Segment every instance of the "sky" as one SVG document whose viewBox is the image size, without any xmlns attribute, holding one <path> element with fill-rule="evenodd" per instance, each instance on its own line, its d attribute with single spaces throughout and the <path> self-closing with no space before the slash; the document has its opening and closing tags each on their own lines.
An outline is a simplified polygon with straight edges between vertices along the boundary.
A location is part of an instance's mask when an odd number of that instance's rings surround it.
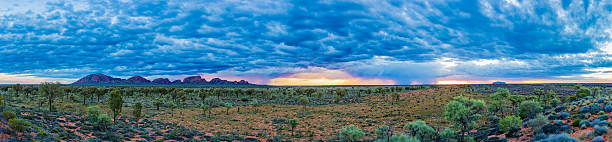
<svg viewBox="0 0 612 142">
<path fill-rule="evenodd" d="M 485 83 L 500 81 L 511 83 L 531 83 L 612 82 L 612 1 L 576 0 L 349 0 L 177 0 L 159 1 L 137 0 L 76 0 L 72 1 L 44 0 L 0 0 L 0 84 L 21 83 L 25 84 L 52 81 L 71 83 L 88 74 L 99 73 L 125 78 L 138 75 L 150 79 L 160 78 L 181 79 L 187 76 L 200 75 L 208 79 L 216 77 L 231 80 L 247 80 L 252 83 L 275 85 L 347 85 L 351 84 L 382 85 Z"/>
</svg>

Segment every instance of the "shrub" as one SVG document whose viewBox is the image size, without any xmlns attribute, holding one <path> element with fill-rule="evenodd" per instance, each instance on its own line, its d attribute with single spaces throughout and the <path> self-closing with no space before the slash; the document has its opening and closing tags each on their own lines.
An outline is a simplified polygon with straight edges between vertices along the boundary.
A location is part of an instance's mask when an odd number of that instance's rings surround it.
<svg viewBox="0 0 612 142">
<path fill-rule="evenodd" d="M 549 120 L 541 114 L 538 114 L 535 118 L 528 121 L 527 124 L 527 125 L 533 129 L 530 129 L 536 132 L 540 132 L 542 127 L 550 122 L 549 121 Z"/>
<path fill-rule="evenodd" d="M 455 133 L 455 131 L 451 129 L 448 128 L 444 130 L 445 131 L 440 132 L 439 137 L 441 141 L 452 141 L 454 137 Z"/>
<path fill-rule="evenodd" d="M 579 122 L 579 126 L 582 127 L 587 127 L 591 126 L 589 121 L 587 120 L 583 120 Z"/>
<path fill-rule="evenodd" d="M 340 139 L 347 141 L 356 141 L 361 139 L 365 134 L 362 130 L 358 128 L 353 125 L 349 125 L 340 131 L 339 135 Z"/>
<path fill-rule="evenodd" d="M 610 113 L 608 112 L 612 112 L 612 105 L 607 105 L 604 109 L 604 111 Z"/>
<path fill-rule="evenodd" d="M 555 120 L 559 117 L 554 113 L 552 113 L 548 115 L 548 119 L 551 120 Z"/>
<path fill-rule="evenodd" d="M 137 102 L 133 107 L 132 115 L 137 119 L 139 119 L 141 117 L 141 113 L 142 105 L 140 102 Z"/>
<path fill-rule="evenodd" d="M 599 104 L 596 103 L 591 105 L 591 110 L 589 111 L 595 113 L 600 111 L 602 108 Z"/>
<path fill-rule="evenodd" d="M 538 134 L 534 137 L 533 138 L 532 140 L 535 141 L 540 141 L 546 139 L 548 136 L 545 134 Z"/>
<path fill-rule="evenodd" d="M 3 110 L 2 115 L 8 119 L 12 119 L 17 117 L 16 116 L 15 112 L 14 112 L 10 110 L 6 110 L 8 111 L 4 111 Z"/>
<path fill-rule="evenodd" d="M 577 90 L 576 95 L 579 99 L 580 98 L 588 96 L 591 96 L 591 90 L 585 87 L 580 87 L 578 91 Z"/>
<path fill-rule="evenodd" d="M 559 115 L 559 119 L 565 120 L 566 119 L 571 115 L 567 112 L 563 112 Z"/>
<path fill-rule="evenodd" d="M 109 128 L 107 127 L 113 124 L 113 122 L 110 116 L 106 114 L 102 114 L 98 116 L 98 121 L 97 119 L 96 127 L 106 129 Z"/>
<path fill-rule="evenodd" d="M 513 116 L 507 116 L 500 120 L 499 125 L 500 130 L 507 133 L 512 129 L 518 128 L 522 125 L 522 121 L 519 117 L 515 116 L 511 115 Z"/>
<path fill-rule="evenodd" d="M 584 106 L 580 108 L 579 112 L 582 113 L 587 113 L 591 112 L 591 108 L 588 106 Z"/>
<path fill-rule="evenodd" d="M 600 115 L 596 118 L 603 121 L 604 120 L 606 120 L 610 117 L 606 114 L 601 114 L 603 115 Z"/>
<path fill-rule="evenodd" d="M 539 102 L 533 100 L 530 100 L 521 102 L 519 108 L 519 116 L 522 118 L 531 118 L 535 117 L 537 113 L 540 113 L 543 109 L 539 103 Z"/>
<path fill-rule="evenodd" d="M 417 139 L 413 137 L 411 138 L 410 138 L 406 135 L 402 133 L 394 133 L 392 137 L 391 138 L 391 142 L 421 142 Z"/>
<path fill-rule="evenodd" d="M 376 132 L 378 139 L 383 139 L 385 140 L 389 138 L 391 134 L 391 132 L 389 126 L 384 125 L 379 127 L 376 130 Z"/>
<path fill-rule="evenodd" d="M 426 141 L 433 141 L 436 136 L 437 132 L 423 121 L 419 120 L 411 122 L 403 127 L 409 131 L 408 134 L 411 136 L 418 138 L 419 140 Z"/>
<path fill-rule="evenodd" d="M 603 137 L 599 136 L 598 136 L 594 138 L 590 141 L 593 142 L 605 142 L 605 139 Z"/>
<path fill-rule="evenodd" d="M 31 123 L 26 121 L 22 119 L 15 118 L 11 118 L 10 120 L 9 118 L 8 124 L 12 130 L 18 132 L 22 132 L 26 130 L 30 125 L 31 127 Z"/>
<path fill-rule="evenodd" d="M 607 133 L 609 128 L 606 126 L 595 126 L 593 132 L 594 135 L 597 136 L 602 136 Z"/>
<path fill-rule="evenodd" d="M 87 119 L 91 124 L 96 123 L 98 118 L 100 114 L 100 107 L 96 106 L 91 106 L 87 107 L 88 110 L 87 115 Z"/>
<path fill-rule="evenodd" d="M 564 134 L 555 134 L 551 135 L 547 138 L 541 141 L 542 142 L 578 142 L 578 140 L 570 136 L 566 133 L 562 133 Z"/>
<path fill-rule="evenodd" d="M 579 119 L 576 119 L 572 121 L 571 126 L 576 127 L 580 127 L 580 122 L 583 120 Z"/>
</svg>

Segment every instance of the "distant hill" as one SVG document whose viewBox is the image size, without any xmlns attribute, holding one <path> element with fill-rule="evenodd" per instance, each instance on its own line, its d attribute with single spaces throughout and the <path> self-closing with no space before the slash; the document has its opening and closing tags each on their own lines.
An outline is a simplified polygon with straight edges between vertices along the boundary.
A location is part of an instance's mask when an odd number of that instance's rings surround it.
<svg viewBox="0 0 612 142">
<path fill-rule="evenodd" d="M 493 82 L 492 84 L 500 85 L 501 84 L 506 84 L 506 82 L 501 82 L 497 81 L 499 82 Z"/>
<path fill-rule="evenodd" d="M 181 81 L 182 80 L 176 80 L 171 82 L 168 78 L 158 78 L 151 81 L 144 78 L 140 76 L 134 76 L 128 79 L 115 78 L 101 73 L 97 73 L 95 74 L 91 74 L 84 77 L 71 84 L 131 84 L 149 84 L 172 85 L 186 84 L 195 85 L 255 85 L 248 82 L 244 80 L 236 81 L 232 81 L 224 80 L 217 78 L 207 81 L 199 76 L 192 76 L 185 78 Z"/>
</svg>

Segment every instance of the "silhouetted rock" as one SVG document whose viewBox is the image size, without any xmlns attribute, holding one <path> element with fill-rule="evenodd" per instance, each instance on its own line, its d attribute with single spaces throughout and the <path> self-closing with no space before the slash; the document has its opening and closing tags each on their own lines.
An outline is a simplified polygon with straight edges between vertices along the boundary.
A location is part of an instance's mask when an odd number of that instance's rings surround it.
<svg viewBox="0 0 612 142">
<path fill-rule="evenodd" d="M 148 83 L 152 82 L 140 76 L 134 76 L 132 77 L 128 79 L 127 78 L 127 83 L 139 84 L 144 83 Z"/>
<path fill-rule="evenodd" d="M 154 84 L 170 84 L 171 83 L 168 78 L 158 78 L 154 80 L 151 82 Z"/>
<path fill-rule="evenodd" d="M 114 78 L 110 76 L 105 75 L 100 73 L 98 73 L 94 74 L 88 75 L 82 78 L 75 82 L 73 83 L 76 84 L 93 84 L 110 83 L 122 83 L 125 81 L 122 79 L 118 78 Z"/>
<path fill-rule="evenodd" d="M 191 76 L 189 77 L 188 77 L 183 80 L 183 84 L 205 84 L 207 83 L 205 79 L 203 79 L 199 76 Z"/>
<path fill-rule="evenodd" d="M 213 79 L 208 82 L 200 76 L 191 76 L 183 79 L 183 81 L 179 80 L 171 81 L 167 78 L 158 78 L 150 81 L 143 77 L 139 76 L 134 76 L 126 80 L 119 78 L 115 78 L 99 73 L 88 75 L 84 77 L 73 83 L 74 84 L 157 84 L 166 85 L 170 84 L 174 85 L 183 84 L 197 84 L 204 85 L 202 84 L 217 85 L 253 85 L 244 80 L 236 81 L 231 81 L 225 80 L 218 78 Z"/>
</svg>

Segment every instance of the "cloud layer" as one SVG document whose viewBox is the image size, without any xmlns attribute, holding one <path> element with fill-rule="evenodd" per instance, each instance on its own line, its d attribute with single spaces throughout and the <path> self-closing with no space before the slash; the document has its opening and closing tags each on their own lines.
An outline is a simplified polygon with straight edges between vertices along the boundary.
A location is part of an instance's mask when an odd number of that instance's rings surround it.
<svg viewBox="0 0 612 142">
<path fill-rule="evenodd" d="M 118 76 L 173 76 L 201 74 L 244 78 L 265 84 L 271 83 L 274 78 L 295 75 L 318 68 L 343 72 L 355 78 L 390 80 L 397 84 L 432 83 L 445 78 L 468 80 L 531 80 L 538 79 L 612 82 L 608 76 L 610 71 L 600 71 L 592 69 L 612 66 L 612 49 L 609 42 L 612 31 L 612 2 L 583 0 L 578 1 L 566 0 L 507 0 L 503 1 L 473 0 L 449 1 L 445 0 L 383 1 L 359 0 L 346 1 L 254 0 L 250 1 L 232 0 L 208 1 L 198 0 L 143 1 L 121 0 L 97 1 L 51 1 L 36 1 L 0 2 L 4 7 L 0 7 L 0 72 L 9 75 L 24 75 L 42 78 L 72 79 L 98 72 Z"/>
</svg>

